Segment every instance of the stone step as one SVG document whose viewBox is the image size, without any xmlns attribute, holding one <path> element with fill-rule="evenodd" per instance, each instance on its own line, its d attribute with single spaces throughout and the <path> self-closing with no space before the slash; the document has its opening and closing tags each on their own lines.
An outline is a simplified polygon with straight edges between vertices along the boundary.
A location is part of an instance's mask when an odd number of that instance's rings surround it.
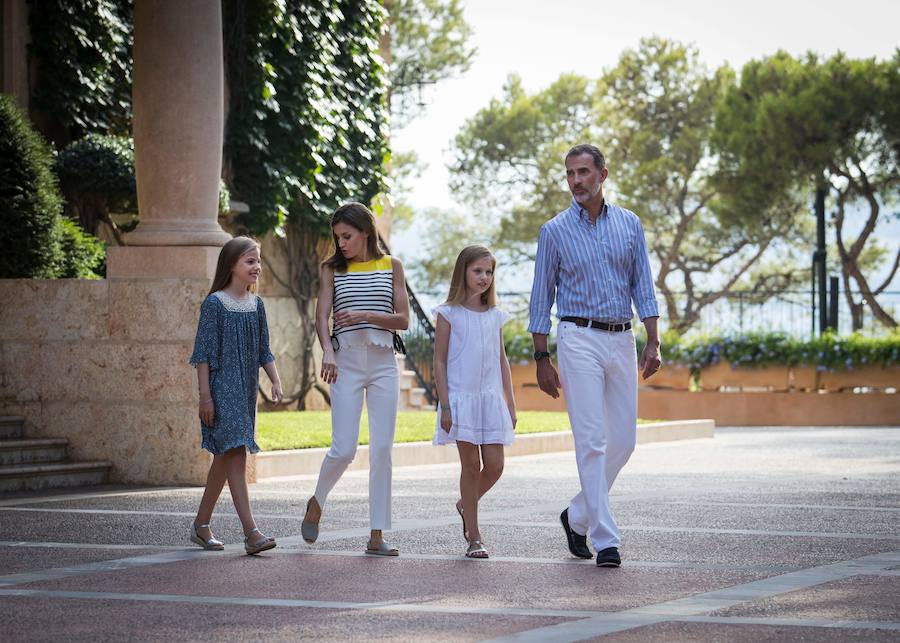
<svg viewBox="0 0 900 643">
<path fill-rule="evenodd" d="M 20 438 L 24 433 L 24 418 L 19 416 L 0 416 L 0 440 Z"/>
<path fill-rule="evenodd" d="M 93 461 L 91 462 L 71 462 L 48 464 L 27 464 L 0 466 L 0 492 L 8 492 L 54 488 L 104 484 L 108 482 L 109 471 L 112 465 L 109 461 Z"/>
<path fill-rule="evenodd" d="M 43 439 L 9 439 L 0 441 L 0 466 L 22 464 L 58 462 L 65 460 L 68 440 L 64 438 L 45 438 Z"/>
</svg>

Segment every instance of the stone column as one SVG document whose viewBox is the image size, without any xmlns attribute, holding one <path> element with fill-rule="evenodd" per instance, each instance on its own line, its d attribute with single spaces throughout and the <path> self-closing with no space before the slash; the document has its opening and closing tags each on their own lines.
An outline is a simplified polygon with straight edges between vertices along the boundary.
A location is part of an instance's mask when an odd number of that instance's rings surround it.
<svg viewBox="0 0 900 643">
<path fill-rule="evenodd" d="M 218 188 L 221 171 L 224 121 L 222 25 L 221 2 L 217 0 L 137 0 L 134 7 L 134 58 L 133 92 L 135 155 L 140 224 L 127 238 L 128 245 L 149 246 L 222 246 L 230 237 L 217 223 Z"/>
<path fill-rule="evenodd" d="M 204 483 L 210 456 L 201 450 L 196 376 L 189 362 L 201 302 L 208 292 L 220 248 L 231 238 L 217 223 L 219 177 L 221 173 L 224 116 L 221 0 L 136 0 L 134 8 L 133 99 L 136 172 L 140 224 L 126 239 L 127 246 L 110 246 L 107 261 L 109 309 L 109 344 L 104 348 L 119 379 L 135 384 L 127 396 L 112 386 L 106 404 L 118 410 L 119 421 L 102 423 L 110 443 L 129 445 L 127 457 L 114 458 L 113 478 L 118 481 L 161 484 Z"/>
</svg>

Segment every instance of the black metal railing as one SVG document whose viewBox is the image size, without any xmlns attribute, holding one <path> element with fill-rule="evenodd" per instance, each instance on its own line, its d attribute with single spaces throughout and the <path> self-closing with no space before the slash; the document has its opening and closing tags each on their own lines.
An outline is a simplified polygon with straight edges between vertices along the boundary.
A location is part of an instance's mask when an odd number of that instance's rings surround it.
<svg viewBox="0 0 900 643">
<path fill-rule="evenodd" d="M 438 398 L 433 372 L 433 361 L 435 334 L 435 329 L 408 281 L 406 287 L 411 312 L 409 325 L 406 331 L 400 333 L 406 348 L 405 362 L 407 367 L 413 372 L 420 387 L 424 389 L 426 399 L 432 405 L 437 404 Z M 385 252 L 390 255 L 390 250 L 383 238 L 379 234 L 379 241 Z"/>
</svg>

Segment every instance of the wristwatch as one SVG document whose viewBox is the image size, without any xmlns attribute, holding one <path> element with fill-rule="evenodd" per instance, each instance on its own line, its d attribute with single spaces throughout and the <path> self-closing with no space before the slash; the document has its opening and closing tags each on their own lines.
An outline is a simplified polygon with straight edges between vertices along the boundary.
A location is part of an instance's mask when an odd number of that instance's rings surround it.
<svg viewBox="0 0 900 643">
<path fill-rule="evenodd" d="M 533 357 L 536 362 L 546 358 L 550 358 L 550 353 L 546 351 L 536 351 L 533 353 Z"/>
</svg>

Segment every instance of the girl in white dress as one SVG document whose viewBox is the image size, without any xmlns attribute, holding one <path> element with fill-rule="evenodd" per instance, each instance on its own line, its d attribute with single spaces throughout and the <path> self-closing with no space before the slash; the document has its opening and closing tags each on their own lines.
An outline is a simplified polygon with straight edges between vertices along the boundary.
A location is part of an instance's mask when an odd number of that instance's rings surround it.
<svg viewBox="0 0 900 643">
<path fill-rule="evenodd" d="M 434 374 L 439 400 L 434 444 L 456 444 L 461 461 L 460 496 L 456 508 L 463 520 L 463 532 L 468 544 L 466 556 L 472 558 L 489 558 L 482 543 L 478 523 L 478 501 L 499 479 L 504 467 L 504 446 L 513 442 L 516 414 L 509 364 L 503 342 L 502 327 L 510 316 L 497 308 L 494 283 L 495 257 L 484 246 L 469 246 L 462 250 L 456 261 L 447 301 L 434 309 L 436 328 L 434 359 Z"/>
</svg>

